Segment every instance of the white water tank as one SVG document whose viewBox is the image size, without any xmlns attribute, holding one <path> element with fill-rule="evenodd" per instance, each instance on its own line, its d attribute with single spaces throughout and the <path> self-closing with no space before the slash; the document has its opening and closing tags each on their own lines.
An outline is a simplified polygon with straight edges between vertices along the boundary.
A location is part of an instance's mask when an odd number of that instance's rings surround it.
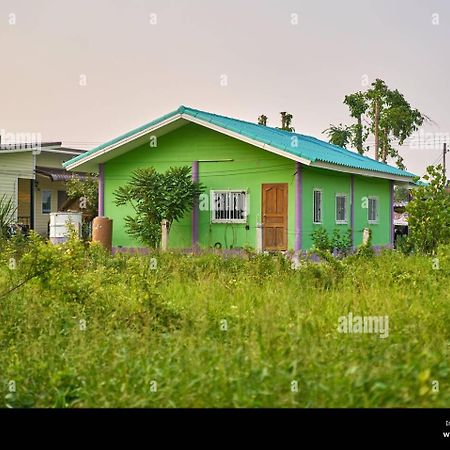
<svg viewBox="0 0 450 450">
<path fill-rule="evenodd" d="M 55 213 L 50 213 L 50 225 L 49 236 L 50 240 L 53 244 L 57 244 L 65 242 L 68 240 L 70 227 L 73 227 L 78 237 L 81 237 L 82 227 L 82 212 L 57 212 Z"/>
</svg>

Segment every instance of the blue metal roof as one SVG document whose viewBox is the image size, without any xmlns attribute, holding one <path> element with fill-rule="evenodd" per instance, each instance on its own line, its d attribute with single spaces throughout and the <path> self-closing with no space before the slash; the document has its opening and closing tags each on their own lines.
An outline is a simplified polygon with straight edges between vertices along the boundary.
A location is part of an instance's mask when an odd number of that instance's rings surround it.
<svg viewBox="0 0 450 450">
<path fill-rule="evenodd" d="M 211 113 L 180 105 L 178 109 L 142 126 L 105 143 L 64 163 L 65 167 L 79 161 L 99 151 L 160 123 L 178 114 L 190 116 L 209 123 L 286 152 L 313 162 L 318 161 L 358 169 L 365 170 L 406 177 L 414 177 L 414 174 L 388 165 L 357 153 L 334 145 L 310 136 L 286 131 Z"/>
</svg>

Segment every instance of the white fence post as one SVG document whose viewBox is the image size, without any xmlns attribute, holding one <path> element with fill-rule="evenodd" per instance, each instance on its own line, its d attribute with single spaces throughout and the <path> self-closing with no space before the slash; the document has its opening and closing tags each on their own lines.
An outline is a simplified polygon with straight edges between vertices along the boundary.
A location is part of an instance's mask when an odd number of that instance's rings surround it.
<svg viewBox="0 0 450 450">
<path fill-rule="evenodd" d="M 370 234 L 370 230 L 368 228 L 364 228 L 363 233 L 363 237 L 362 241 L 363 245 L 367 245 L 367 244 L 369 240 Z"/>
<path fill-rule="evenodd" d="M 263 249 L 263 224 L 258 222 L 257 224 L 256 222 L 256 252 L 258 253 L 262 253 Z"/>
</svg>

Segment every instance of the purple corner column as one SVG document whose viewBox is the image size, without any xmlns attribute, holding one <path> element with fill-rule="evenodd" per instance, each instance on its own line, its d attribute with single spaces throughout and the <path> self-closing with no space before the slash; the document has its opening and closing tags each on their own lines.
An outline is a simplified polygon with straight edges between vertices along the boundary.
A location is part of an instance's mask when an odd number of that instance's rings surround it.
<svg viewBox="0 0 450 450">
<path fill-rule="evenodd" d="M 354 202 L 354 176 L 352 173 L 351 178 L 351 188 L 350 197 L 351 195 L 350 202 L 350 225 L 351 231 L 352 245 L 354 248 L 355 244 L 354 242 L 355 240 L 354 219 L 354 211 L 355 207 Z"/>
<path fill-rule="evenodd" d="M 394 246 L 394 182 L 392 179 L 390 182 L 390 243 L 393 248 Z"/>
<path fill-rule="evenodd" d="M 99 167 L 99 171 L 98 192 L 98 216 L 101 216 L 100 217 L 104 216 L 104 164 L 100 162 Z"/>
<path fill-rule="evenodd" d="M 198 246 L 199 226 L 199 206 L 198 199 L 195 199 L 192 214 L 192 246 L 194 249 Z M 199 161 L 193 161 L 192 166 L 192 182 L 199 182 Z"/>
<path fill-rule="evenodd" d="M 295 242 L 294 249 L 297 254 L 302 248 L 302 166 L 300 162 L 296 162 L 295 183 Z"/>
</svg>

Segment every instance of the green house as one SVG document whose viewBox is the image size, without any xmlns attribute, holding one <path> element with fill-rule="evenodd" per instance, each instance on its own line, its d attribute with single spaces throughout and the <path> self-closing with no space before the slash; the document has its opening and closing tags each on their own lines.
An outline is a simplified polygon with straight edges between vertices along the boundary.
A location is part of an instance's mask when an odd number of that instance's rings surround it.
<svg viewBox="0 0 450 450">
<path fill-rule="evenodd" d="M 315 138 L 181 106 L 177 110 L 116 138 L 64 163 L 65 169 L 99 173 L 99 215 L 113 219 L 113 247 L 136 248 L 141 245 L 126 234 L 123 217 L 133 212 L 125 207 L 115 207 L 114 191 L 129 180 L 133 169 L 153 166 L 160 172 L 177 165 L 191 165 L 193 178 L 202 182 L 207 188 L 196 207 L 178 223 L 173 224 L 169 238 L 169 247 L 180 249 L 196 247 L 229 249 L 247 246 L 267 250 L 304 250 L 312 247 L 311 233 L 318 227 L 324 227 L 331 233 L 336 228 L 342 230 L 351 229 L 355 247 L 362 242 L 364 228 L 372 229 L 373 245 L 388 246 L 393 244 L 393 185 L 412 182 L 413 174 L 390 166 Z"/>
</svg>

